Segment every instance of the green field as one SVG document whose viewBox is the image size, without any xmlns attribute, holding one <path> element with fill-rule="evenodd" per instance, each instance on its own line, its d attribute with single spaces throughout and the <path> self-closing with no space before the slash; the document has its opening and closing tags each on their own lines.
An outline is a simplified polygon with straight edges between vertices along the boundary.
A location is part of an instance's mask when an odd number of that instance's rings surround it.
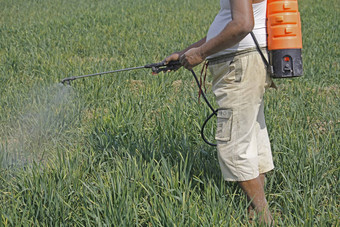
<svg viewBox="0 0 340 227">
<path fill-rule="evenodd" d="M 181 69 L 176 72 L 154 76 L 145 69 L 74 81 L 71 86 L 62 86 L 58 81 L 67 77 L 143 65 L 163 60 L 170 53 L 181 49 L 203 37 L 219 8 L 219 1 L 191 0 L 158 1 L 154 0 L 115 1 L 103 0 L 0 0 L 0 226 L 234 226 L 247 226 L 246 198 L 236 184 L 223 182 L 215 150 L 200 139 L 200 127 L 210 111 L 203 101 L 197 102 L 198 90 L 189 71 Z M 340 89 L 340 7 L 339 0 L 299 0 L 299 7 L 302 21 L 304 77 L 276 81 L 279 90 L 268 90 L 265 99 L 265 111 L 276 168 L 267 176 L 266 195 L 277 224 L 281 226 L 340 226 L 339 213 Z M 208 98 L 213 101 L 214 97 L 208 84 Z M 213 129 L 214 121 L 208 126 Z M 199 73 L 199 65 L 195 70 Z"/>
</svg>

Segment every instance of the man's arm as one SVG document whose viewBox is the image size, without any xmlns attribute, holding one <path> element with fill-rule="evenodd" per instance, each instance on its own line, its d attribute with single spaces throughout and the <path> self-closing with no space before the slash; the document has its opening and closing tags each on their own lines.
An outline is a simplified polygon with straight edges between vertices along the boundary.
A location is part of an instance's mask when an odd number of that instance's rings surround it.
<svg viewBox="0 0 340 227">
<path fill-rule="evenodd" d="M 204 38 L 192 44 L 185 49 L 184 50 L 172 53 L 171 55 L 166 58 L 165 57 L 165 62 L 167 63 L 171 61 L 175 61 L 179 60 L 179 57 L 185 53 L 187 51 L 193 48 L 196 48 L 202 46 L 206 41 L 206 37 L 204 37 Z"/>
<path fill-rule="evenodd" d="M 185 68 L 190 69 L 199 64 L 207 57 L 222 50 L 226 49 L 233 46 L 242 40 L 245 36 L 251 32 L 254 26 L 254 22 L 252 6 L 252 0 L 230 0 L 232 17 L 232 21 L 228 23 L 222 31 L 218 35 L 207 42 L 201 43 L 201 45 L 197 47 L 187 48 L 187 50 L 184 54 L 180 55 L 179 59 Z M 201 41 L 206 39 L 202 39 Z"/>
</svg>

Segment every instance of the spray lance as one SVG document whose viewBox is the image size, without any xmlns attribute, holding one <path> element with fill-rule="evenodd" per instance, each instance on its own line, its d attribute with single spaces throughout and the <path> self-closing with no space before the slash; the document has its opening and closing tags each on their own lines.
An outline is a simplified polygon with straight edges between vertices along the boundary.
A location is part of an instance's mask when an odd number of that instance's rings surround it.
<svg viewBox="0 0 340 227">
<path fill-rule="evenodd" d="M 60 82 L 63 84 L 70 84 L 71 81 L 78 79 L 89 77 L 97 76 L 106 74 L 110 74 L 119 72 L 128 71 L 134 70 L 147 68 L 151 68 L 153 74 L 157 74 L 161 72 L 165 72 L 174 70 L 178 69 L 181 65 L 179 61 L 176 61 L 170 62 L 167 64 L 166 65 L 164 61 L 162 62 L 149 64 L 142 66 L 135 67 L 122 69 L 114 70 L 112 71 L 102 72 L 91 74 L 78 76 L 74 76 L 66 78 L 65 78 Z"/>
<path fill-rule="evenodd" d="M 127 68 L 110 71 L 102 72 L 91 74 L 78 76 L 74 76 L 62 79 L 61 83 L 65 85 L 65 84 L 70 85 L 71 81 L 83 78 L 92 77 L 106 74 L 110 74 L 119 72 L 135 70 L 140 69 L 147 69 L 151 68 L 153 74 L 157 74 L 161 72 L 166 72 L 176 70 L 181 67 L 181 63 L 178 61 L 172 61 L 166 64 L 165 61 L 149 64 L 142 66 Z M 219 109 L 214 109 L 208 100 L 206 96 L 201 87 L 201 84 L 198 79 L 194 71 L 190 70 L 198 86 L 202 96 L 208 106 L 212 111 L 212 112 L 207 118 L 204 122 L 201 128 L 201 136 L 205 143 L 206 142 L 208 145 L 213 146 L 217 146 L 216 144 L 209 142 L 206 138 L 204 134 L 204 129 L 207 123 L 213 116 L 217 116 L 217 113 Z"/>
</svg>

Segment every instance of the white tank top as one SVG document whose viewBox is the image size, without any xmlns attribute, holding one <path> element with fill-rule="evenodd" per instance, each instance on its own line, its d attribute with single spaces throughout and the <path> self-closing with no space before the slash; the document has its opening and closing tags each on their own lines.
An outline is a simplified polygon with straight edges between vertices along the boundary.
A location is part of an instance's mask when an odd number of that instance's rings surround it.
<svg viewBox="0 0 340 227">
<path fill-rule="evenodd" d="M 261 47 L 265 47 L 267 45 L 266 24 L 266 14 L 267 0 L 265 0 L 259 3 L 252 4 L 253 8 L 253 12 L 255 24 L 253 29 L 253 33 L 254 33 Z M 230 6 L 230 0 L 220 0 L 220 10 L 210 27 L 207 34 L 207 41 L 218 35 L 232 19 L 231 11 Z M 208 57 L 208 59 L 222 55 L 227 54 L 233 53 L 238 51 L 250 48 L 255 47 L 255 44 L 250 34 L 247 35 L 247 36 L 234 46 L 214 54 Z"/>
</svg>

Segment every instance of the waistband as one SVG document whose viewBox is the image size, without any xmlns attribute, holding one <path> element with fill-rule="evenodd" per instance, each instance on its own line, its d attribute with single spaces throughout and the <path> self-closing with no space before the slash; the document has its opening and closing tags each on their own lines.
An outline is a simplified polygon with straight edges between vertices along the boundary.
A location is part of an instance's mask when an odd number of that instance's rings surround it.
<svg viewBox="0 0 340 227">
<path fill-rule="evenodd" d="M 229 61 L 233 60 L 233 58 L 237 56 L 246 55 L 253 52 L 257 52 L 257 51 L 256 47 L 252 47 L 254 48 L 250 48 L 246 49 L 231 53 L 222 55 L 212 58 L 207 58 L 207 60 L 209 63 L 209 65 L 213 65 Z M 266 52 L 267 50 L 267 48 L 265 47 L 261 47 L 261 51 Z"/>
</svg>

